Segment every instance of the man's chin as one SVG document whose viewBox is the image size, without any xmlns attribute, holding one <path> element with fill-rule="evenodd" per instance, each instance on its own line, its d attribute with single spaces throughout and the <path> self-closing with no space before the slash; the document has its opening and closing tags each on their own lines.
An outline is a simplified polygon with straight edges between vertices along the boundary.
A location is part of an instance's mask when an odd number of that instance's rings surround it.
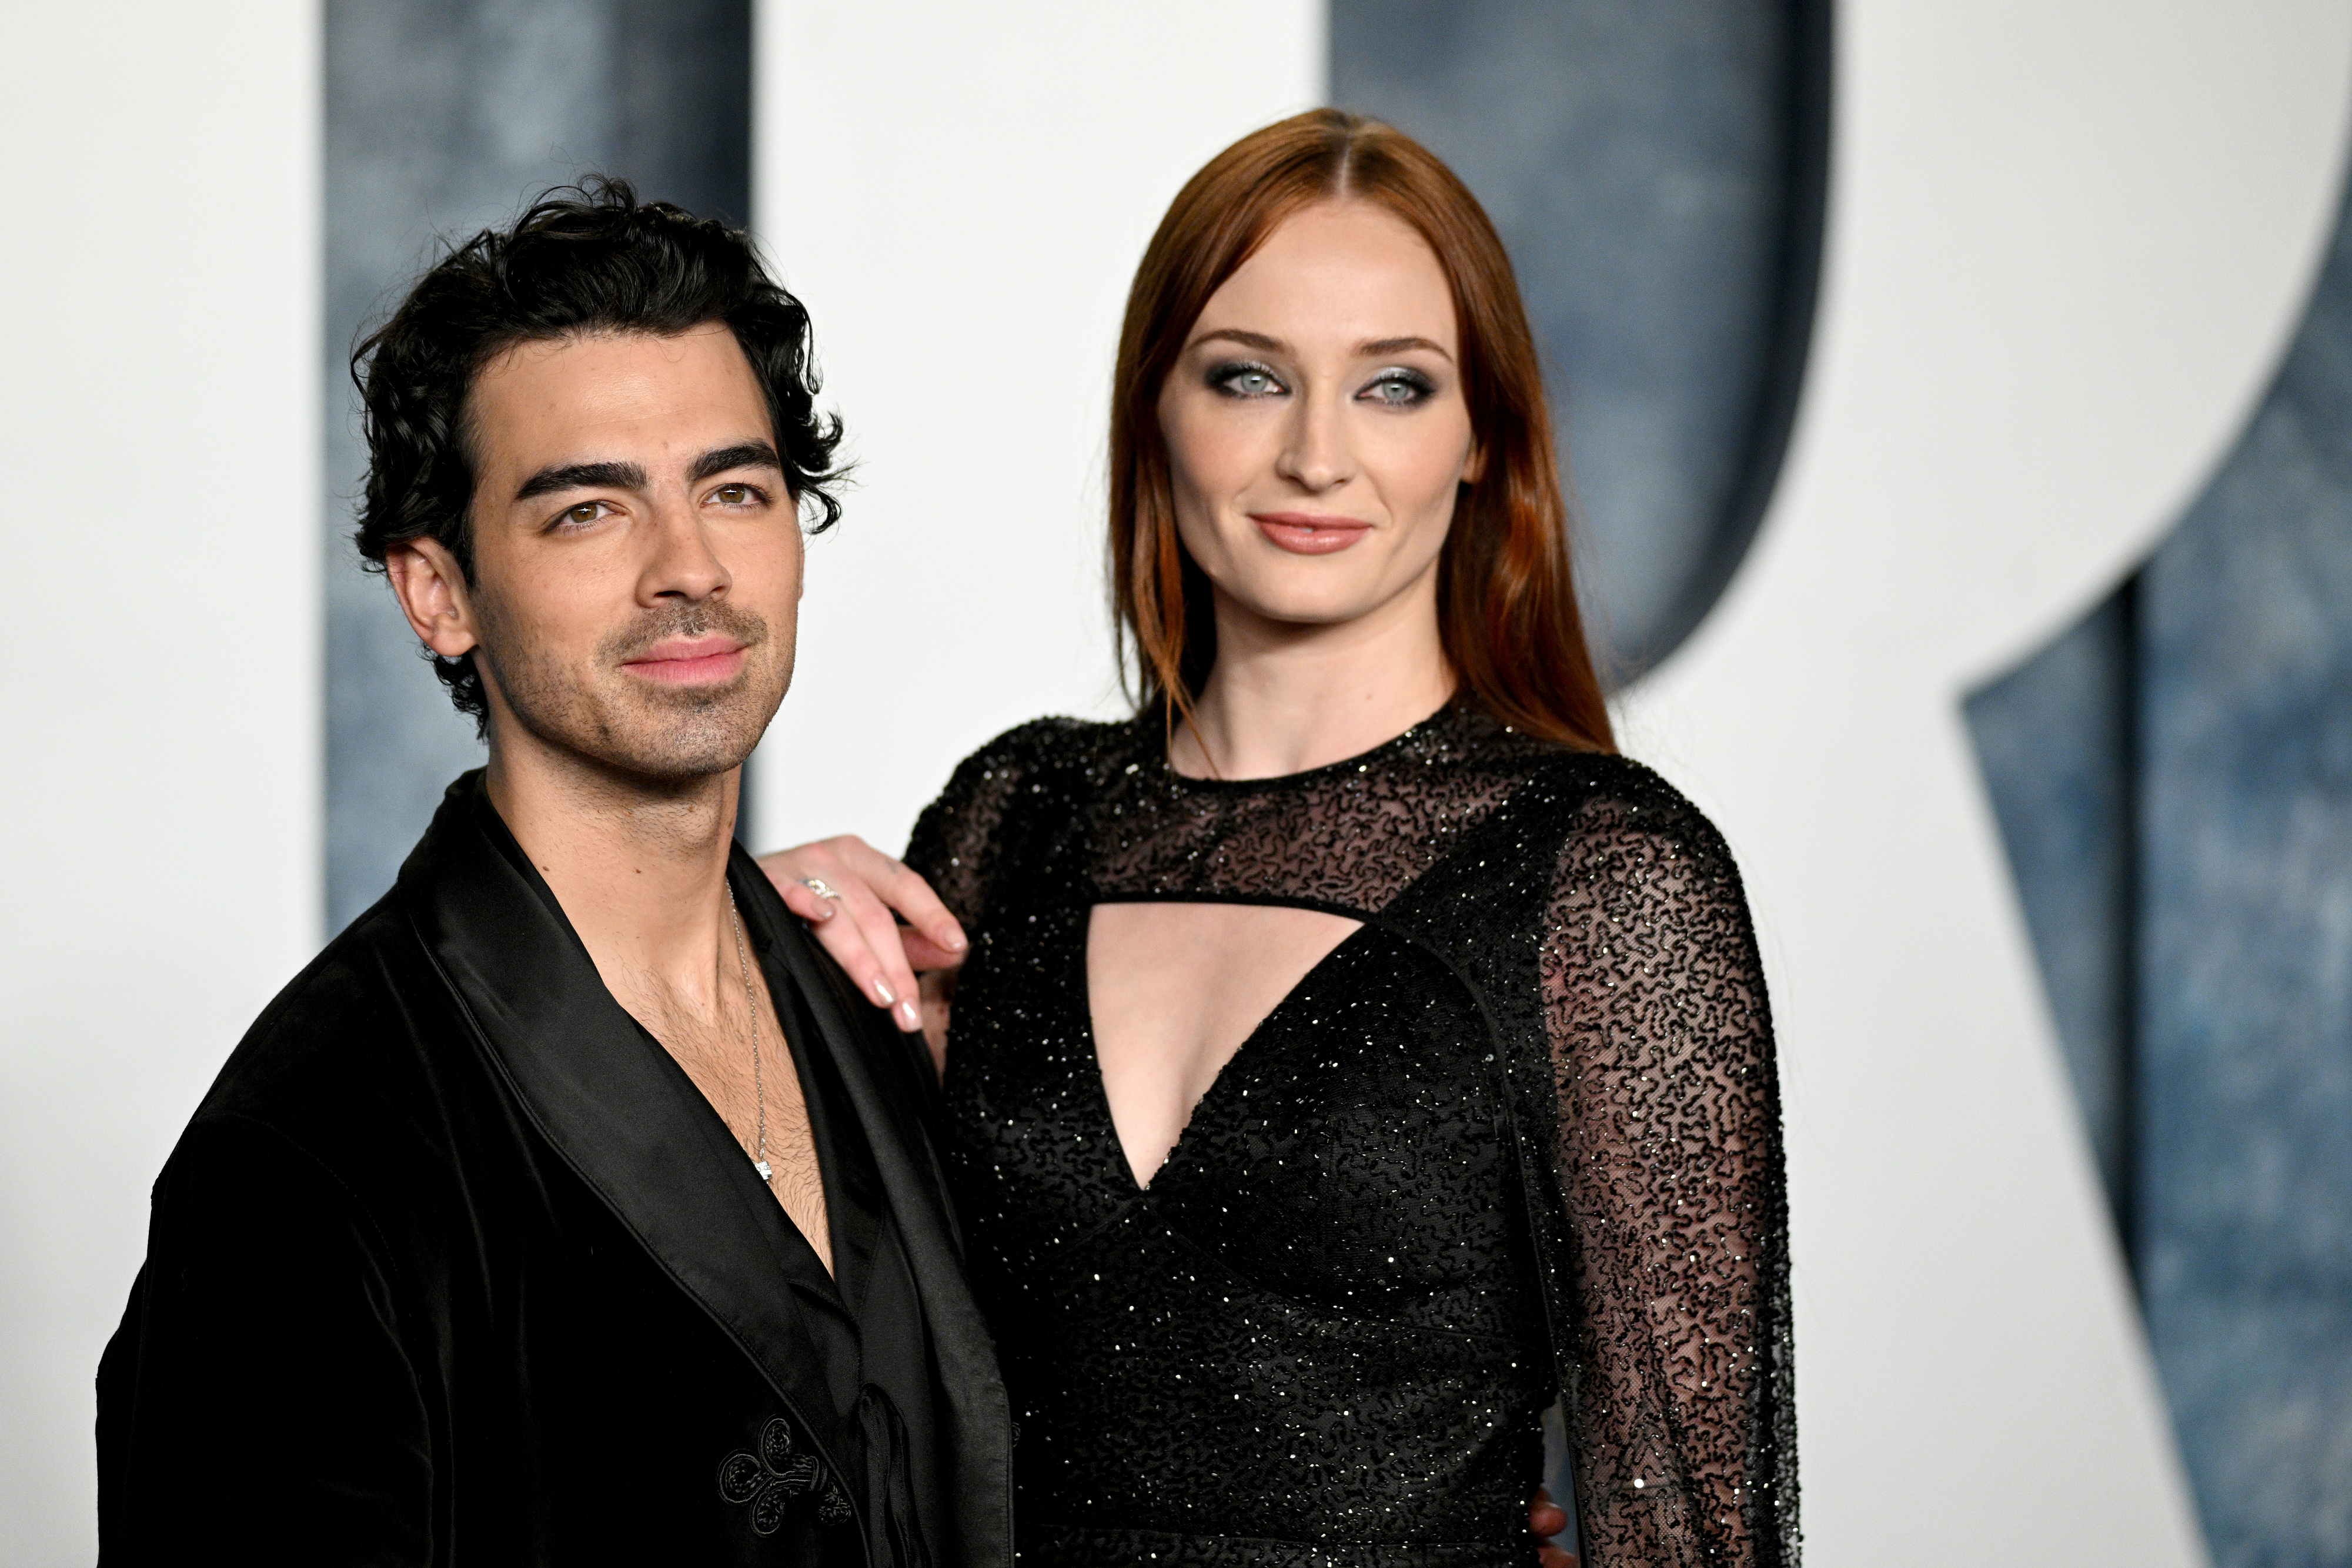
<svg viewBox="0 0 2352 1568">
<path fill-rule="evenodd" d="M 601 681 L 565 691 L 557 682 L 533 683 L 494 706 L 509 716 L 550 750 L 569 755 L 593 768 L 665 791 L 726 773 L 742 764 L 761 739 L 782 700 L 789 671 L 780 682 L 772 672 L 747 670 L 724 683 L 665 686 L 626 678 Z"/>
<path fill-rule="evenodd" d="M 631 703 L 623 712 L 605 711 L 596 722 L 582 725 L 526 724 L 538 739 L 556 751 L 570 754 L 594 768 L 663 790 L 691 785 L 740 767 L 759 742 L 773 708 L 764 712 L 739 697 L 736 702 L 706 704 Z"/>
<path fill-rule="evenodd" d="M 609 728 L 592 750 L 609 766 L 653 782 L 673 785 L 688 783 L 724 773 L 740 766 L 757 745 L 766 727 L 766 719 L 738 712 L 713 711 L 692 714 L 662 716 L 661 719 L 624 725 Z"/>
</svg>

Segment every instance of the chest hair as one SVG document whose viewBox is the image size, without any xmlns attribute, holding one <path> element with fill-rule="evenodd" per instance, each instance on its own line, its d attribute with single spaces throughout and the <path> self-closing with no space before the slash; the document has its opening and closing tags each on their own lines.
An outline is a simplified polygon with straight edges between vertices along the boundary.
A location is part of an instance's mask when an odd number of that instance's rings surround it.
<svg viewBox="0 0 2352 1568">
<path fill-rule="evenodd" d="M 650 974 L 635 975 L 622 1003 L 666 1049 L 726 1123 L 749 1159 L 758 1147 L 760 1083 L 753 1072 L 751 1019 L 738 974 L 730 972 L 718 990 L 716 1013 Z M 770 1190 L 830 1271 L 833 1266 L 828 1220 L 819 1166 L 801 1081 L 761 971 L 751 970 L 758 1012 L 758 1038 L 766 1110 L 766 1157 L 774 1174 Z"/>
</svg>

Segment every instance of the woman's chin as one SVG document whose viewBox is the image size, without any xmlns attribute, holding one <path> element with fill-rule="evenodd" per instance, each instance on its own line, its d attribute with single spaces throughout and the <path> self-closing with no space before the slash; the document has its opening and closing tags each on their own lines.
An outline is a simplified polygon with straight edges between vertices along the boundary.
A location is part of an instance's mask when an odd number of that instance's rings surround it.
<svg viewBox="0 0 2352 1568">
<path fill-rule="evenodd" d="M 1236 611 L 1271 631 L 1282 630 L 1307 635 L 1319 630 L 1336 630 L 1402 607 L 1400 601 L 1414 598 L 1415 581 L 1396 582 L 1386 574 L 1349 569 L 1334 559 L 1294 559 L 1238 574 L 1242 580 L 1216 581 L 1222 614 Z"/>
<path fill-rule="evenodd" d="M 1381 602 L 1376 594 L 1274 592 L 1259 594 L 1226 594 L 1228 605 L 1271 632 L 1281 635 L 1311 636 L 1317 632 L 1343 628 L 1371 613 Z"/>
</svg>

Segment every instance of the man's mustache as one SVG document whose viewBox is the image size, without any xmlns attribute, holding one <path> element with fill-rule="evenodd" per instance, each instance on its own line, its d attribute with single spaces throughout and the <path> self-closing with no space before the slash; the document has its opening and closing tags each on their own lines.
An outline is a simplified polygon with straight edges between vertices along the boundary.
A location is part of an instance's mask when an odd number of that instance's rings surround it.
<svg viewBox="0 0 2352 1568">
<path fill-rule="evenodd" d="M 719 601 L 707 601 L 699 603 L 663 607 L 646 612 L 626 629 L 609 637 L 598 647 L 598 662 L 608 666 L 632 662 L 664 642 L 677 638 L 697 638 L 719 632 L 751 649 L 767 641 L 768 626 L 759 613 Z"/>
</svg>

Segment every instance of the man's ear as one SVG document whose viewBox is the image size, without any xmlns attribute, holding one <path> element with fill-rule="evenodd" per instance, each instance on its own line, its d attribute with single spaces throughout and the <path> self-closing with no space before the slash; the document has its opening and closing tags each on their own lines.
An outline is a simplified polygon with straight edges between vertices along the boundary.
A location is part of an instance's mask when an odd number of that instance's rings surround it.
<svg viewBox="0 0 2352 1568">
<path fill-rule="evenodd" d="M 424 643 L 444 658 L 457 658 L 474 650 L 478 642 L 464 574 L 449 550 L 439 541 L 426 536 L 396 543 L 386 552 L 385 568 L 391 586 L 413 630 Z"/>
</svg>

